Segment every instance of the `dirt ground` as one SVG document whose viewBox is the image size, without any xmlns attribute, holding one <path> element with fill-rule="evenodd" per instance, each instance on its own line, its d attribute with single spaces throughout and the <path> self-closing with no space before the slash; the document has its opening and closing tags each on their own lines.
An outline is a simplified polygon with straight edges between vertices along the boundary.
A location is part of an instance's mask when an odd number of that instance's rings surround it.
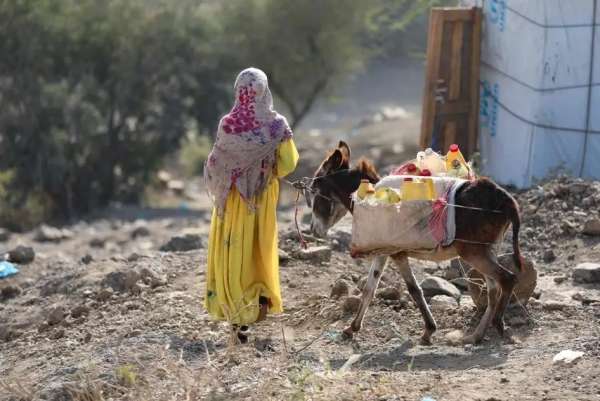
<svg viewBox="0 0 600 401">
<path fill-rule="evenodd" d="M 70 237 L 52 242 L 39 242 L 35 233 L 13 234 L 7 242 L 0 242 L 0 251 L 13 249 L 20 244 L 34 247 L 37 256 L 32 263 L 19 265 L 21 273 L 0 282 L 0 400 L 378 400 L 497 401 L 520 400 L 600 400 L 600 283 L 581 285 L 573 281 L 572 272 L 581 262 L 598 262 L 600 237 L 582 234 L 582 227 L 596 216 L 600 198 L 600 183 L 560 179 L 517 195 L 523 209 L 522 243 L 525 255 L 535 261 L 539 274 L 537 289 L 527 308 L 513 307 L 506 317 L 515 341 L 506 341 L 490 330 L 483 344 L 475 346 L 452 346 L 446 335 L 457 330 L 467 331 L 480 319 L 468 294 L 463 293 L 459 304 L 442 297 L 431 301 L 438 328 L 431 347 L 418 345 L 423 323 L 419 313 L 403 289 L 398 272 L 390 265 L 382 278 L 381 289 L 397 288 L 400 298 L 379 293 L 368 312 L 362 329 L 353 340 L 343 340 L 339 334 L 354 316 L 344 310 L 348 296 L 330 297 L 333 284 L 344 279 L 350 296 L 360 296 L 360 281 L 367 275 L 368 261 L 352 259 L 347 252 L 351 221 L 347 216 L 331 233 L 330 239 L 322 243 L 308 237 L 311 246 L 326 246 L 323 252 L 302 257 L 287 193 L 280 211 L 281 278 L 285 312 L 252 327 L 249 344 L 231 346 L 226 323 L 212 322 L 202 307 L 207 238 L 210 216 L 206 201 L 194 209 L 119 209 L 69 227 Z M 411 146 L 385 147 L 386 157 L 366 143 L 356 145 L 353 153 L 378 157 L 380 167 L 402 159 Z M 439 265 L 410 260 L 419 279 L 430 275 L 449 277 L 450 262 Z M 301 151 L 312 155 L 297 175 L 310 171 L 331 139 L 324 139 L 311 150 L 306 143 L 300 143 Z M 553 364 L 553 356 L 564 350 L 582 351 L 584 357 L 569 365 Z M 187 248 L 159 249 L 174 236 L 190 235 Z M 304 225 L 308 216 L 300 215 Z"/>
</svg>

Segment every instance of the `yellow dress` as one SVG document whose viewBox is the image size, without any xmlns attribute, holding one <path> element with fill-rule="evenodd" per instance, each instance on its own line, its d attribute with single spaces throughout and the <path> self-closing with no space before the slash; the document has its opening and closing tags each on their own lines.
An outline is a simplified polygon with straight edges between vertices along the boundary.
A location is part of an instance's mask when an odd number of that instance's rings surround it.
<svg viewBox="0 0 600 401">
<path fill-rule="evenodd" d="M 226 201 L 224 214 L 221 219 L 213 209 L 209 240 L 208 263 L 206 277 L 206 291 L 204 303 L 206 309 L 213 318 L 245 326 L 256 321 L 259 313 L 259 296 L 269 298 L 269 313 L 282 313 L 282 301 L 280 292 L 278 246 L 278 238 L 276 209 L 279 195 L 279 181 L 276 177 L 284 177 L 295 169 L 299 156 L 293 140 L 289 139 L 280 144 L 277 151 L 276 167 L 269 183 L 263 192 L 255 200 L 256 210 L 251 212 L 235 187 L 231 190 Z"/>
</svg>

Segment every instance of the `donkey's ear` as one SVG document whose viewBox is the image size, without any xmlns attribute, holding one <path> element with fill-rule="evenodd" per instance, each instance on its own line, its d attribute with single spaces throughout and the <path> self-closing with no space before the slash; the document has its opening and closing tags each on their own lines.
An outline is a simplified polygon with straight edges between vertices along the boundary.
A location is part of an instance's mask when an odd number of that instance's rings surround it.
<svg viewBox="0 0 600 401">
<path fill-rule="evenodd" d="M 351 151 L 349 146 L 346 142 L 342 141 L 339 141 L 338 148 L 342 153 L 342 154 L 344 157 L 348 162 L 350 161 Z"/>
<path fill-rule="evenodd" d="M 335 149 L 323 164 L 323 166 L 327 171 L 331 171 L 338 170 L 342 165 L 344 161 L 344 158 L 342 153 L 339 149 Z"/>
</svg>

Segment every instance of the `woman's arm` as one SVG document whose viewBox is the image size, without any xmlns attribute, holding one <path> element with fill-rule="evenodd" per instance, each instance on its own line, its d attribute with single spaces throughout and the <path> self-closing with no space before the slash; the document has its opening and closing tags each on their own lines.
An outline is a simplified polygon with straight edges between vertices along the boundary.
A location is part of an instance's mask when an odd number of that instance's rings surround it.
<svg viewBox="0 0 600 401">
<path fill-rule="evenodd" d="M 296 167 L 299 157 L 299 155 L 294 142 L 293 139 L 288 139 L 281 143 L 278 147 L 277 152 L 276 173 L 277 177 L 284 177 L 293 172 Z"/>
</svg>

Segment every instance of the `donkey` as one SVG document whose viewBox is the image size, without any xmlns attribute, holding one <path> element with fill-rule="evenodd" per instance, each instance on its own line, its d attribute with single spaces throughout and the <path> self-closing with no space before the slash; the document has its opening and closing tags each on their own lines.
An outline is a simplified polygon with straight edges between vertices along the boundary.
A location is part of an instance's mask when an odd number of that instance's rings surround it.
<svg viewBox="0 0 600 401">
<path fill-rule="evenodd" d="M 475 330 L 461 339 L 463 343 L 480 343 L 489 325 L 493 324 L 501 336 L 505 337 L 504 313 L 517 280 L 516 275 L 498 263 L 493 245 L 503 238 L 511 223 L 513 232 L 513 254 L 516 266 L 520 269 L 523 261 L 519 246 L 520 217 L 518 204 L 510 194 L 487 178 L 480 178 L 464 184 L 456 193 L 454 204 L 468 208 L 457 207 L 455 211 L 456 238 L 454 242 L 433 252 L 399 252 L 390 256 L 398 268 L 410 294 L 424 319 L 425 327 L 421 340 L 422 344 L 429 345 L 437 326 L 422 291 L 408 263 L 408 257 L 438 262 L 461 257 L 485 277 L 488 290 L 487 308 Z M 328 155 L 316 171 L 312 181 L 313 199 L 308 202 L 312 208 L 311 231 L 316 237 L 325 237 L 328 230 L 348 212 L 352 213 L 351 194 L 356 191 L 362 178 L 375 184 L 381 180 L 372 163 L 365 159 L 360 159 L 354 167 L 350 167 L 351 149 L 345 142 L 340 141 L 338 147 Z M 361 329 L 364 316 L 376 290 L 389 257 L 376 257 L 372 262 L 357 315 L 343 333 L 348 339 Z"/>
</svg>

